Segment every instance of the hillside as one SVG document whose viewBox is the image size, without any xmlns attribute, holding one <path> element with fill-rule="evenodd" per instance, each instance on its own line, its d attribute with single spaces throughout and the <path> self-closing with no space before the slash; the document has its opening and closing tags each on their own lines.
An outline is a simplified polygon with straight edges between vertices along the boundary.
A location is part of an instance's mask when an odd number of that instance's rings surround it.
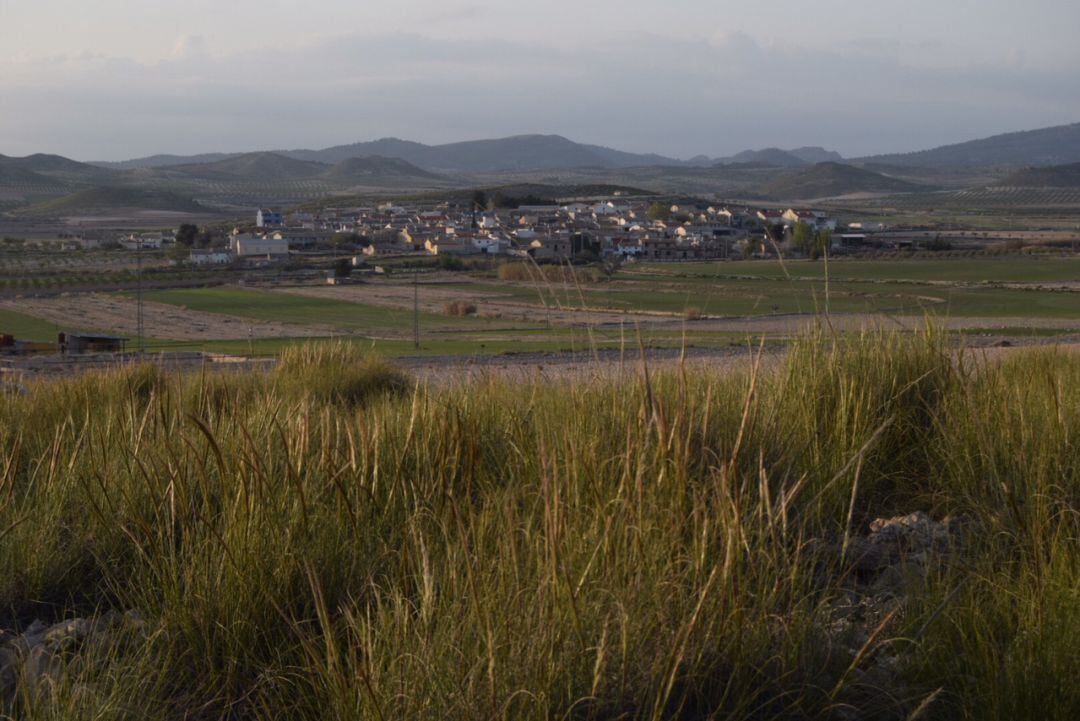
<svg viewBox="0 0 1080 721">
<path fill-rule="evenodd" d="M 805 161 L 791 153 L 777 148 L 768 148 L 760 150 L 751 150 L 743 151 L 730 158 L 724 159 L 719 163 L 723 165 L 728 164 L 763 167 L 798 167 L 808 165 Z"/>
<path fill-rule="evenodd" d="M 310 178 L 320 175 L 328 169 L 324 163 L 299 160 L 270 152 L 256 152 L 232 157 L 212 163 L 173 166 L 169 170 L 192 176 L 207 178 L 222 178 L 252 180 L 276 180 Z"/>
<path fill-rule="evenodd" d="M 837 196 L 855 193 L 900 193 L 926 189 L 926 187 L 849 165 L 832 162 L 828 162 L 783 174 L 764 186 L 761 192 L 778 199 L 812 199 Z"/>
<path fill-rule="evenodd" d="M 205 153 L 187 156 L 171 154 L 157 154 L 145 157 L 123 161 L 91 161 L 90 164 L 104 168 L 120 170 L 130 170 L 146 168 L 157 168 L 193 164 L 207 164 L 214 163 L 239 156 L 242 153 Z"/>
<path fill-rule="evenodd" d="M 53 182 L 49 177 L 35 172 L 27 168 L 16 165 L 9 165 L 0 161 L 0 185 L 45 185 Z"/>
<path fill-rule="evenodd" d="M 1007 187 L 1064 187 L 1073 188 L 1080 187 L 1080 162 L 1066 165 L 1049 166 L 1038 168 L 1026 168 L 1010 175 L 1000 181 L 999 185 Z"/>
<path fill-rule="evenodd" d="M 150 210 L 184 212 L 204 212 L 209 209 L 188 197 L 171 192 L 107 186 L 83 190 L 60 198 L 35 204 L 17 211 L 19 215 L 32 216 L 59 216 L 81 214 L 90 214 L 120 209 L 129 210 Z"/>
<path fill-rule="evenodd" d="M 34 154 L 23 157 L 12 157 L 0 155 L 0 175 L 3 179 L 45 177 L 64 181 L 92 183 L 116 177 L 115 171 L 76 161 L 61 156 L 48 154 Z"/>
<path fill-rule="evenodd" d="M 414 181 L 429 184 L 434 181 L 447 181 L 448 179 L 440 175 L 426 171 L 402 159 L 379 156 L 347 158 L 324 172 L 321 177 L 332 181 L 372 185 L 390 182 Z"/>
<path fill-rule="evenodd" d="M 819 146 L 811 146 L 807 147 L 802 147 L 786 151 L 790 154 L 809 164 L 813 164 L 825 162 L 839 162 L 844 160 L 843 156 L 839 153 L 835 151 L 831 151 Z"/>
<path fill-rule="evenodd" d="M 726 158 L 717 159 L 713 164 L 721 166 L 732 165 L 750 167 L 798 167 L 825 162 L 838 162 L 844 159 L 838 152 L 827 150 L 819 146 L 814 146 L 786 150 L 774 147 L 757 150 L 746 150 Z M 700 160 L 696 157 L 694 161 Z"/>
<path fill-rule="evenodd" d="M 578 143 L 557 135 L 519 135 L 509 137 L 431 145 L 394 138 L 335 146 L 319 150 L 298 149 L 241 155 L 212 154 L 187 158 L 161 155 L 102 165 L 119 168 L 164 167 L 175 169 L 192 165 L 206 166 L 232 162 L 251 155 L 271 154 L 299 161 L 332 165 L 351 158 L 377 156 L 400 159 L 427 171 L 439 173 L 462 173 L 588 167 L 623 168 L 654 165 L 679 166 L 688 164 L 683 161 L 656 154 L 642 154 L 626 152 L 602 146 Z"/>
<path fill-rule="evenodd" d="M 857 159 L 860 164 L 879 163 L 921 167 L 955 167 L 1004 165 L 1009 166 L 1033 166 L 1054 165 L 1080 162 L 1080 122 L 1069 125 L 1004 134 L 912 153 L 881 155 Z"/>
</svg>

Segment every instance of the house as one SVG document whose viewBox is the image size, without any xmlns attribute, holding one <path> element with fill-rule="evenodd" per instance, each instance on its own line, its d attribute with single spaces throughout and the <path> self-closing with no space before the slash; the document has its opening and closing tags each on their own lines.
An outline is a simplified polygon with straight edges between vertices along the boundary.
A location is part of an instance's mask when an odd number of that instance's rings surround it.
<svg viewBox="0 0 1080 721">
<path fill-rule="evenodd" d="M 427 252 L 433 255 L 467 255 L 482 252 L 471 243 L 453 239 L 435 240 L 429 239 L 424 242 L 424 247 Z"/>
<path fill-rule="evenodd" d="M 572 255 L 572 244 L 569 237 L 561 237 L 556 236 L 535 239 L 528 245 L 527 254 L 537 259 L 554 260 L 568 260 Z"/>
<path fill-rule="evenodd" d="M 247 234 L 236 234 L 231 236 L 230 247 L 233 254 L 238 257 L 264 257 L 268 258 L 285 257 L 289 256 L 289 243 L 288 239 L 269 238 Z"/>
<path fill-rule="evenodd" d="M 120 239 L 119 242 L 123 247 L 130 250 L 143 249 L 160 249 L 166 243 L 172 243 L 174 240 L 174 233 L 152 232 L 154 233 L 145 233 L 138 235 L 132 234 Z"/>
<path fill-rule="evenodd" d="M 824 212 L 818 211 L 792 208 L 785 211 L 782 215 L 782 221 L 787 227 L 792 227 L 801 222 L 809 225 L 816 230 L 821 230 L 825 229 L 834 230 L 836 226 L 835 220 L 830 220 Z"/>
<path fill-rule="evenodd" d="M 277 227 L 284 224 L 284 218 L 282 213 L 269 209 L 261 208 L 257 211 L 256 218 L 256 225 L 261 228 L 270 227 Z"/>
<path fill-rule="evenodd" d="M 226 251 L 196 250 L 192 250 L 189 255 L 189 261 L 192 265 L 203 266 L 211 266 L 226 265 L 233 261 L 233 253 Z"/>
<path fill-rule="evenodd" d="M 782 224 L 784 220 L 784 215 L 781 211 L 774 209 L 762 209 L 757 211 L 756 218 L 762 223 L 766 225 L 773 225 Z"/>
<path fill-rule="evenodd" d="M 472 239 L 472 244 L 480 253 L 492 255 L 505 254 L 512 246 L 509 240 L 503 238 L 488 236 L 478 236 Z"/>
</svg>

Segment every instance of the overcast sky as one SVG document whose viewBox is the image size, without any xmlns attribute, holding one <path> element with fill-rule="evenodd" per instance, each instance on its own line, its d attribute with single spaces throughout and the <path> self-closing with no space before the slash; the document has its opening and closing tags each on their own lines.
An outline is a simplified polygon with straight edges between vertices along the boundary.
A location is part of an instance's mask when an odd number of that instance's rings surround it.
<svg viewBox="0 0 1080 721">
<path fill-rule="evenodd" d="M 401 0 L 386 4 L 343 0 L 33 0 L 0 0 L 0 154 L 53 152 L 84 160 L 121 159 L 161 152 L 183 153 L 319 147 L 392 136 L 433 143 L 528 133 L 558 133 L 576 140 L 682 157 L 726 155 L 750 147 L 820 145 L 851 155 L 913 150 L 997 133 L 1080 121 L 1080 4 L 1072 0 L 758 0 L 547 0 L 535 3 Z"/>
</svg>

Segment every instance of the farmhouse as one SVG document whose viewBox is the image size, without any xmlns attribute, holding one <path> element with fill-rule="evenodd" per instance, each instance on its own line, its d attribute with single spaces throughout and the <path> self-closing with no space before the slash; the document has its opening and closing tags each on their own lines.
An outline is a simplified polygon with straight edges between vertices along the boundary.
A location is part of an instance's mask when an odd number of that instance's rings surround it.
<svg viewBox="0 0 1080 721">
<path fill-rule="evenodd" d="M 226 265 L 233 260 L 233 254 L 227 251 L 197 250 L 191 250 L 189 257 L 189 262 L 194 265 L 201 266 L 209 266 Z"/>
<path fill-rule="evenodd" d="M 238 257 L 264 257 L 271 258 L 289 256 L 289 243 L 288 239 L 268 238 L 247 234 L 234 234 L 230 240 L 230 248 L 233 254 Z"/>
<path fill-rule="evenodd" d="M 284 218 L 282 213 L 268 209 L 261 208 L 257 211 L 256 218 L 256 225 L 261 228 L 270 227 L 277 227 L 284 224 Z"/>
</svg>

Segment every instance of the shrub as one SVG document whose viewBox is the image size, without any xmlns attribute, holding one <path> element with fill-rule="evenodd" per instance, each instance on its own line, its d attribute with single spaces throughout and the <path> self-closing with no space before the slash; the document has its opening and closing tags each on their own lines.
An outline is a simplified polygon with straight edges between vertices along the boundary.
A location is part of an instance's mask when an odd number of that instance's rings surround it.
<svg viewBox="0 0 1080 721">
<path fill-rule="evenodd" d="M 696 320 L 702 318 L 704 314 L 701 308 L 694 306 L 687 306 L 683 312 L 683 317 L 688 320 Z"/>
<path fill-rule="evenodd" d="M 313 399 L 317 402 L 351 406 L 362 405 L 375 397 L 396 396 L 406 393 L 412 386 L 412 378 L 378 356 L 345 342 L 333 342 L 299 345 L 286 348 L 282 353 L 274 373 L 276 382 L 294 395 Z"/>
<path fill-rule="evenodd" d="M 448 301 L 444 306 L 444 314 L 454 316 L 464 316 L 475 315 L 477 311 L 477 306 L 473 303 L 462 300 Z"/>
</svg>

